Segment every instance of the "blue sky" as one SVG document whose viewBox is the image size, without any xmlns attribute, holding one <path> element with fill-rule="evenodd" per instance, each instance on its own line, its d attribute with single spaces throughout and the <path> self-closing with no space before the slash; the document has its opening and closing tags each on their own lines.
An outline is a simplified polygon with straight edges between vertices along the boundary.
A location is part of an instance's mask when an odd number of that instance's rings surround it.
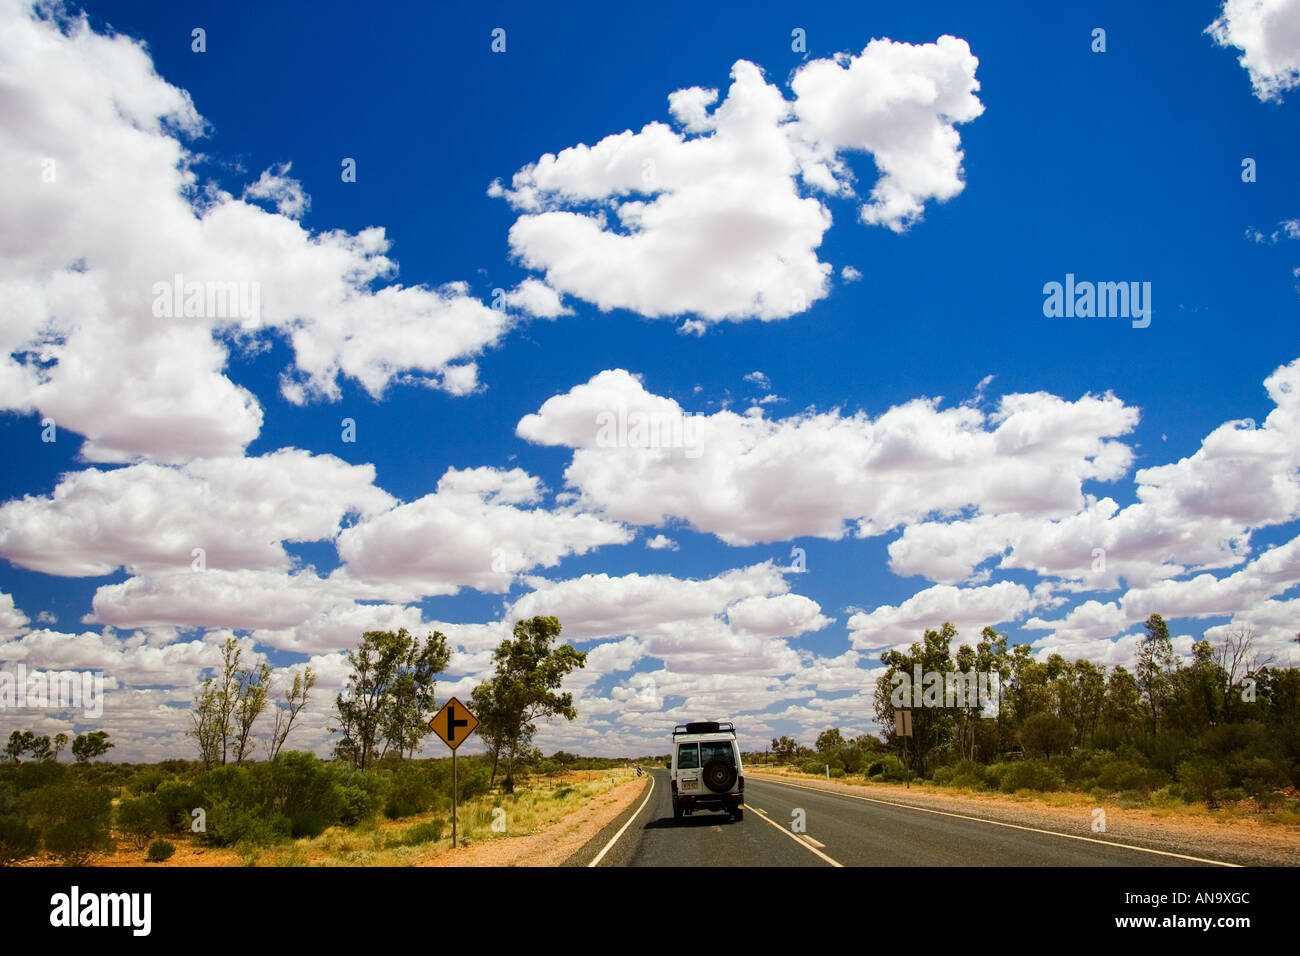
<svg viewBox="0 0 1300 956">
<path fill-rule="evenodd" d="M 311 662 L 323 681 L 299 745 L 322 747 L 345 651 L 367 627 L 442 628 L 458 650 L 442 689 L 468 695 L 515 614 L 555 613 L 592 663 L 574 683 L 581 719 L 542 730 L 542 746 L 608 754 L 646 751 L 676 719 L 732 716 L 756 737 L 873 728 L 870 698 L 881 651 L 951 619 L 972 642 L 986 623 L 1047 653 L 1125 664 L 1147 612 L 1169 617 L 1181 644 L 1246 625 L 1278 663 L 1292 663 L 1300 564 L 1300 420 L 1296 416 L 1300 184 L 1293 178 L 1300 2 L 1054 7 L 1031 3 L 717 7 L 443 9 L 90 3 L 52 23 L 6 1 L 0 75 L 11 92 L 0 147 L 6 161 L 5 345 L 0 432 L 10 463 L 0 483 L 0 662 L 104 671 L 110 687 L 103 720 L 125 758 L 188 754 L 183 707 L 229 633 L 287 672 Z M 259 284 L 262 315 L 250 331 L 229 315 L 158 317 L 145 292 L 174 277 Z M 1045 317 L 1044 284 L 1076 280 L 1150 284 L 1151 320 Z M 640 408 L 699 418 L 699 448 L 603 447 L 596 417 Z M 24 728 L 89 727 L 75 712 L 13 713 Z"/>
</svg>

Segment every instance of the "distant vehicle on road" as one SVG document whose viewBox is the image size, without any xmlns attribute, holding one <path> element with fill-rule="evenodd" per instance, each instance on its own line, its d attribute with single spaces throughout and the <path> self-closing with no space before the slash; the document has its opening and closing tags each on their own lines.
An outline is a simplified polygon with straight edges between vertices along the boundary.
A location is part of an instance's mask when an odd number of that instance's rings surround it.
<svg viewBox="0 0 1300 956">
<path fill-rule="evenodd" d="M 743 820 L 743 801 L 744 781 L 740 750 L 736 740 L 734 724 L 728 721 L 697 721 L 675 726 L 673 733 L 673 744 L 667 765 L 670 772 L 674 818 L 678 821 L 697 810 L 724 811 L 736 821 Z"/>
</svg>

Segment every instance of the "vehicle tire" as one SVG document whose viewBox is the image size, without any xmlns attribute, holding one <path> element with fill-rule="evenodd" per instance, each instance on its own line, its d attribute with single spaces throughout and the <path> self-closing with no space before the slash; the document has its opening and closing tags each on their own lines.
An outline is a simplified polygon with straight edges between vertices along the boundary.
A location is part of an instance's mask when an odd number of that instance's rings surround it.
<svg viewBox="0 0 1300 956">
<path fill-rule="evenodd" d="M 727 793 L 736 782 L 737 775 L 734 767 L 727 760 L 717 759 L 708 763 L 702 770 L 702 776 L 707 787 L 715 793 Z"/>
<path fill-rule="evenodd" d="M 683 809 L 679 806 L 674 806 L 673 811 L 674 818 L 676 822 L 681 822 L 683 818 Z"/>
<path fill-rule="evenodd" d="M 743 808 L 737 808 L 732 812 L 732 817 L 735 822 L 739 822 L 743 820 Z"/>
</svg>

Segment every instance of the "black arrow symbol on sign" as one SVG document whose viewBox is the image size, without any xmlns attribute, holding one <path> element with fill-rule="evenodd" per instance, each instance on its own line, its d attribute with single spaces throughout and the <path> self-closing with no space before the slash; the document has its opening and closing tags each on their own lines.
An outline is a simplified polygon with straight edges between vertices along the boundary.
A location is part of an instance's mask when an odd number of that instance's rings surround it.
<svg viewBox="0 0 1300 956">
<path fill-rule="evenodd" d="M 456 736 L 456 728 L 462 726 L 467 726 L 468 720 L 456 720 L 454 716 L 454 706 L 449 705 L 447 709 L 447 733 L 446 735 L 448 740 L 454 740 Z"/>
</svg>

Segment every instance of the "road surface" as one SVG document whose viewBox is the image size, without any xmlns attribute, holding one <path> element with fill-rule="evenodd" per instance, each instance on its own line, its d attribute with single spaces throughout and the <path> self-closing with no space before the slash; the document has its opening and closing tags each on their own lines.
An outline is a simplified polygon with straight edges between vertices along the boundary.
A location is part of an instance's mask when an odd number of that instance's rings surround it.
<svg viewBox="0 0 1300 956">
<path fill-rule="evenodd" d="M 676 823 L 672 814 L 669 776 L 666 770 L 653 770 L 653 787 L 572 859 L 568 865 L 631 866 L 1037 866 L 1066 867 L 1157 866 L 1208 866 L 1216 861 L 1155 852 L 1108 841 L 1103 834 L 1046 832 L 852 796 L 751 777 L 746 778 L 744 821 L 735 823 L 722 813 L 699 812 Z M 794 832 L 791 825 L 802 818 L 803 833 Z"/>
</svg>

